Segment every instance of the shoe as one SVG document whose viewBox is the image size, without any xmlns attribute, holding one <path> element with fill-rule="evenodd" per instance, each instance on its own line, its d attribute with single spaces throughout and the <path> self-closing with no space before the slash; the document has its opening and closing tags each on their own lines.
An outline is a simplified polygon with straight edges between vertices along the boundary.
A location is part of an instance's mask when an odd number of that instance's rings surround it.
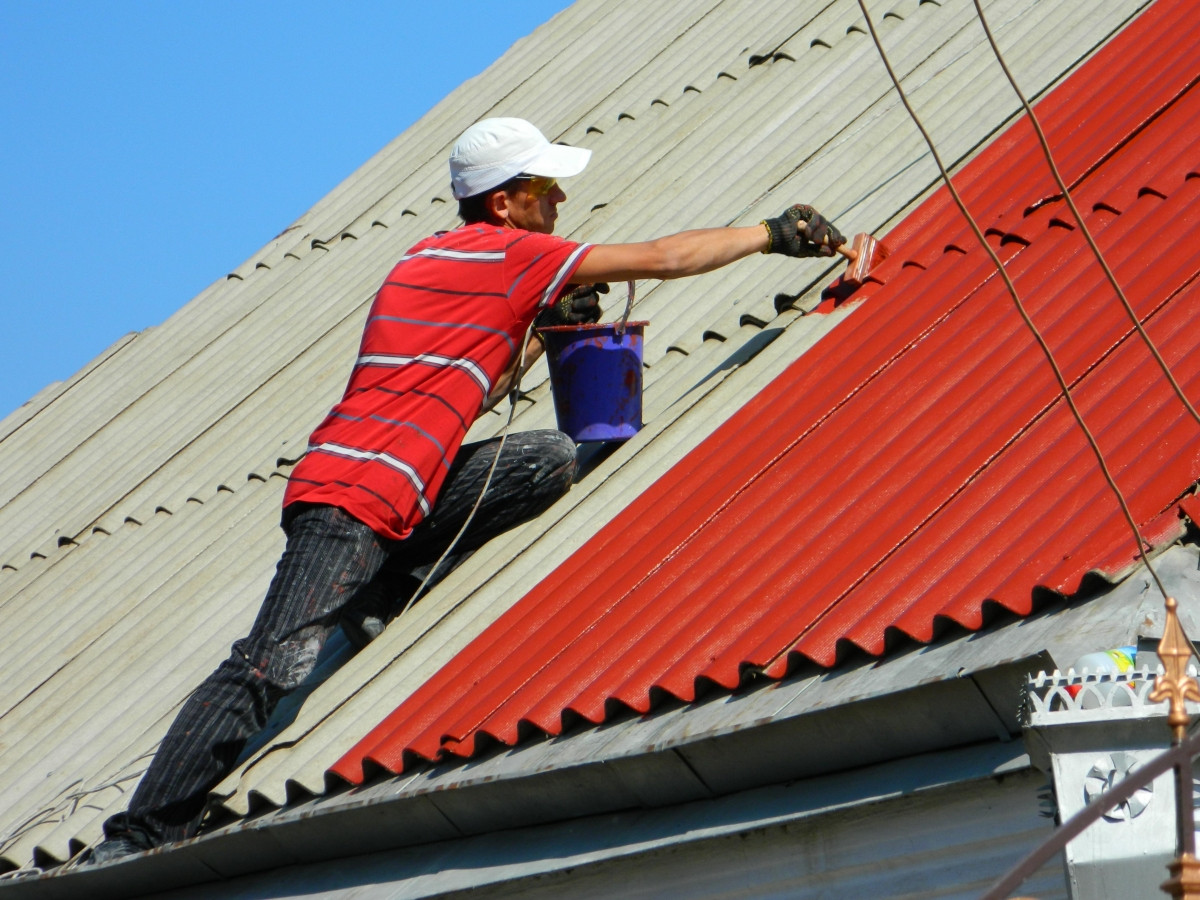
<svg viewBox="0 0 1200 900">
<path fill-rule="evenodd" d="M 420 589 L 421 583 L 419 576 L 407 575 L 403 576 L 392 576 L 371 586 L 366 593 L 351 606 L 343 610 L 339 618 L 339 623 L 348 642 L 359 652 L 377 638 L 400 612 L 416 591 Z"/>
<path fill-rule="evenodd" d="M 128 835 L 119 835 L 115 837 L 105 839 L 96 845 L 88 849 L 78 862 L 80 866 L 101 865 L 137 853 L 143 852 L 151 848 L 141 844 Z"/>
<path fill-rule="evenodd" d="M 340 624 L 348 641 L 356 650 L 360 651 L 379 636 L 387 626 L 388 622 L 376 615 L 358 610 L 344 612 L 340 619 Z"/>
</svg>

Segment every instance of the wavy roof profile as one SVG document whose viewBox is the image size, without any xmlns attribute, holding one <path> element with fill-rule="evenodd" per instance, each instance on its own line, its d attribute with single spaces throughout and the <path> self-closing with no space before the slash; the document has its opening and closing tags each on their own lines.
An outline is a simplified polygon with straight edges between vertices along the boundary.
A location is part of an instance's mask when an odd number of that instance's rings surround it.
<svg viewBox="0 0 1200 900">
<path fill-rule="evenodd" d="M 121 808 L 182 699 L 249 626 L 283 544 L 277 525 L 283 481 L 311 430 L 341 391 L 371 296 L 397 256 L 428 232 L 454 224 L 445 173 L 445 154 L 464 126 L 487 115 L 525 115 L 552 137 L 596 151 L 588 173 L 569 185 L 559 230 L 592 241 L 641 239 L 695 224 L 754 223 L 796 200 L 811 202 L 849 231 L 887 231 L 936 186 L 937 175 L 883 71 L 855 3 L 579 1 L 440 104 L 288 229 L 159 327 L 125 339 L 65 384 L 52 386 L 0 424 L 0 602 L 8 627 L 0 667 L 0 858 L 6 867 L 54 865 L 99 837 L 102 819 Z M 647 333 L 646 429 L 619 449 L 589 456 L 589 474 L 550 512 L 482 549 L 360 655 L 332 641 L 318 677 L 276 714 L 273 725 L 214 795 L 235 819 L 264 808 L 296 807 L 328 790 L 327 771 L 398 703 L 449 676 L 461 694 L 465 649 L 479 638 L 515 679 L 514 702 L 484 691 L 482 713 L 448 730 L 447 750 L 470 750 L 481 733 L 507 735 L 522 719 L 560 729 L 563 711 L 576 706 L 593 717 L 611 696 L 642 704 L 658 681 L 686 697 L 700 674 L 731 685 L 755 648 L 717 644 L 708 662 L 683 630 L 658 645 L 657 662 L 618 684 L 615 668 L 635 660 L 617 642 L 566 684 L 594 695 L 556 696 L 534 670 L 552 657 L 517 660 L 487 628 L 556 579 L 602 567 L 598 556 L 571 557 L 584 545 L 622 547 L 614 520 L 645 530 L 656 514 L 649 501 L 691 487 L 683 468 L 712 472 L 708 493 L 694 492 L 683 511 L 713 521 L 693 538 L 670 519 L 661 523 L 662 542 L 632 570 L 674 579 L 618 586 L 596 578 L 597 600 L 618 612 L 663 596 L 679 599 L 689 573 L 677 568 L 716 535 L 735 553 L 713 572 L 733 590 L 774 533 L 755 517 L 792 515 L 754 491 L 812 483 L 794 502 L 815 503 L 822 480 L 851 483 L 817 461 L 786 478 L 801 446 L 836 455 L 835 424 L 855 417 L 948 326 L 939 324 L 913 343 L 911 328 L 927 307 L 905 301 L 923 274 L 961 270 L 941 240 L 956 220 L 925 206 L 916 238 L 893 232 L 898 255 L 884 285 L 862 290 L 868 301 L 809 316 L 834 271 L 827 261 L 762 258 L 693 280 L 640 286 L 638 316 L 652 320 Z M 1012 119 L 1018 104 L 996 68 L 968 0 L 898 0 L 876 17 L 900 75 L 953 166 L 967 161 Z M 1018 2 L 991 5 L 993 25 L 1027 92 L 1041 94 L 1143 11 L 1188 18 L 1178 3 L 1114 0 L 1086 5 Z M 851 584 L 821 623 L 838 627 L 794 645 L 813 659 L 829 660 L 842 632 L 871 648 L 879 638 L 845 629 L 851 610 L 886 566 Z M 756 633 L 746 595 L 729 594 L 729 637 L 770 637 L 777 675 L 786 664 L 787 622 Z M 515 428 L 545 427 L 554 422 L 544 368 L 526 384 Z M 836 355 L 843 340 L 876 350 L 908 333 L 871 379 Z M 964 322 L 973 303 L 996 309 L 988 284 L 958 294 L 937 282 L 947 322 Z M 801 442 L 777 461 L 733 458 L 739 428 L 765 449 L 787 434 Z M 1166 200 L 1104 193 L 1123 219 L 1153 203 L 1183 203 L 1180 188 L 1155 185 Z M 567 89 L 546 46 L 573 47 L 571 70 L 588 72 Z M 1139 127 L 1109 103 L 1088 121 L 1100 131 Z M 901 485 L 876 484 L 849 508 L 864 512 Z M 607 629 L 613 619 L 573 594 L 566 605 Z M 1038 231 L 1020 255 L 1038 259 L 1060 245 Z M 963 276 L 981 281 L 978 254 L 964 243 Z M 421 752 L 442 753 L 440 725 L 419 736 Z M 775 378 L 790 367 L 803 392 L 782 391 Z M 498 432 L 499 415 L 477 422 L 472 438 Z M 413 743 L 398 731 L 382 749 L 401 754 Z M 784 416 L 774 429 L 759 421 L 764 404 Z M 582 661 L 582 644 L 568 644 L 562 660 Z M 1077 172 L 1102 158 L 1083 147 Z M 1169 114 L 1170 89 L 1150 84 Z M 1002 218 L 993 224 L 1006 234 L 1025 233 Z M 882 613 L 871 621 L 918 627 Z M 1140 161 L 1129 179 L 1147 185 Z M 784 582 L 810 576 L 784 567 Z M 754 542 L 739 536 L 744 513 Z M 916 604 L 927 625 L 938 612 Z M 897 552 L 920 541 L 893 539 Z M 773 593 L 762 608 L 781 613 Z M 446 711 L 425 707 L 432 723 Z"/>
<path fill-rule="evenodd" d="M 945 189 L 936 193 L 886 236 L 895 252 L 854 296 L 865 305 L 789 367 L 437 673 L 331 770 L 357 784 L 368 762 L 398 774 L 410 761 L 474 755 L 483 736 L 510 746 L 532 730 L 558 735 L 570 721 L 604 722 L 620 707 L 648 713 L 657 694 L 691 701 L 705 682 L 733 690 L 758 673 L 777 680 L 804 661 L 830 668 L 848 648 L 883 655 L 890 634 L 928 643 L 949 623 L 978 630 L 990 601 L 1022 616 L 1030 612 L 1037 589 L 1073 595 L 1089 571 L 1115 577 L 1135 563 L 1138 546 L 1036 343 Z M 1037 109 L 1068 185 L 1140 317 L 1189 397 L 1200 395 L 1200 244 L 1194 224 L 1200 213 L 1200 62 L 1194 54 L 1200 23 L 1185 4 L 1160 2 L 1048 96 Z M 1181 499 L 1200 478 L 1200 424 L 1189 415 L 1130 322 L 1057 190 L 1027 119 L 1000 136 L 954 180 L 964 200 L 995 245 L 1036 325 L 1044 334 L 1151 548 L 1183 534 Z"/>
</svg>

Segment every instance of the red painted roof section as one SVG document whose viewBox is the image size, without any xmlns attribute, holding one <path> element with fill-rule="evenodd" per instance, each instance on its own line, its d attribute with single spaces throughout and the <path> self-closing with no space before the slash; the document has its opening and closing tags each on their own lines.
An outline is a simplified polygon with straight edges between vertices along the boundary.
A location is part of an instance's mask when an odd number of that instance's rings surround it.
<svg viewBox="0 0 1200 900">
<path fill-rule="evenodd" d="M 532 728 L 558 734 L 568 713 L 599 723 L 617 703 L 646 712 L 659 691 L 690 702 L 701 679 L 734 689 L 748 666 L 780 679 L 801 658 L 832 667 L 843 643 L 880 656 L 890 632 L 927 643 L 945 622 L 980 629 L 987 601 L 1027 615 L 1035 587 L 1071 594 L 1088 571 L 1117 572 L 1135 561 L 1130 532 L 1037 347 L 990 262 L 942 189 L 885 238 L 894 255 L 855 296 L 866 304 L 796 362 L 425 684 L 330 770 L 361 783 L 365 761 L 399 773 L 408 759 L 473 754 L 481 733 L 511 745 Z M 1188 0 L 1159 0 L 1037 107 L 1062 172 L 1124 289 L 1189 396 L 1200 397 L 1200 203 L 1200 55 L 1200 21 Z M 1021 119 L 966 168 L 954 181 L 1000 255 L 1061 365 L 1148 542 L 1157 545 L 1180 535 L 1182 499 L 1200 476 L 1200 432 L 1141 343 L 1060 198 L 1028 123 Z"/>
</svg>

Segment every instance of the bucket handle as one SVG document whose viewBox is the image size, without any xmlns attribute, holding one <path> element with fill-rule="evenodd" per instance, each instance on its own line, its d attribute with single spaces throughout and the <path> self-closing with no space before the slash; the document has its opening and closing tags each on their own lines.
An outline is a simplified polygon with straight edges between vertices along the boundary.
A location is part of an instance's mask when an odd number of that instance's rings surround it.
<svg viewBox="0 0 1200 900">
<path fill-rule="evenodd" d="M 615 332 L 618 337 L 623 335 L 625 331 L 627 321 L 632 311 L 635 297 L 635 282 L 631 280 L 627 282 L 627 290 L 628 290 L 626 307 L 621 317 L 615 325 Z"/>
</svg>

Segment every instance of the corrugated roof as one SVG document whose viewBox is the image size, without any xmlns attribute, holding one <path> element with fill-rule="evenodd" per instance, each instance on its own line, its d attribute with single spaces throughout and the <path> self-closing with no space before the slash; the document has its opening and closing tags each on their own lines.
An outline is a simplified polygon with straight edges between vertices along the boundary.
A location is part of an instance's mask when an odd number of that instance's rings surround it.
<svg viewBox="0 0 1200 900">
<path fill-rule="evenodd" d="M 340 756 L 361 734 L 362 722 L 409 695 L 568 554 L 589 541 L 598 529 L 812 344 L 832 324 L 788 313 L 757 329 L 752 316 L 735 331 L 715 321 L 708 327 L 729 340 L 706 340 L 686 356 L 662 348 L 659 335 L 701 304 L 728 321 L 752 298 L 798 293 L 801 307 L 815 305 L 819 288 L 809 292 L 789 261 L 760 260 L 692 281 L 666 282 L 642 293 L 653 326 L 647 331 L 654 367 L 647 372 L 648 429 L 616 452 L 543 519 L 482 551 L 372 646 L 308 699 L 296 720 L 215 791 L 234 814 L 324 791 L 330 752 Z M 773 192 L 730 221 L 747 222 L 777 211 L 779 196 L 792 197 L 816 190 L 821 209 L 839 210 L 823 196 L 854 197 L 848 228 L 870 227 L 855 215 L 902 209 L 927 190 L 937 175 L 868 42 L 833 58 L 820 57 L 862 88 L 859 106 L 843 105 L 829 126 L 834 136 L 805 126 L 808 113 L 826 106 L 803 95 L 794 99 L 790 63 L 754 67 L 737 82 L 718 76 L 717 85 L 734 86 L 735 93 L 707 91 L 698 98 L 716 106 L 671 107 L 681 115 L 719 119 L 732 106 L 773 94 L 775 101 L 763 105 L 753 133 L 727 133 L 728 122 L 695 129 L 646 178 L 678 180 L 673 156 L 685 148 L 758 146 L 788 172 L 797 157 L 807 160 Z M 884 40 L 903 42 L 915 56 L 904 78 L 924 117 L 957 153 L 969 154 L 1019 108 L 988 49 L 968 2 L 906 6 L 904 23 L 889 17 Z M 1036 3 L 1018 8 L 1006 5 L 997 30 L 1011 62 L 1019 65 L 1027 92 L 1038 93 L 1125 22 L 1138 7 L 1114 4 L 1091 9 Z M 620 215 L 628 208 L 630 227 L 665 204 L 638 190 L 620 191 L 600 214 Z M 709 169 L 713 180 L 704 205 L 743 202 L 726 169 Z M 640 162 L 646 140 L 633 131 L 608 157 Z M 842 33 L 857 40 L 849 3 L 828 7 Z M 546 423 L 544 404 L 535 404 L 517 419 L 517 428 Z M 714 12 L 733 20 L 748 14 L 745 7 L 731 5 Z M 828 32 L 814 24 L 812 54 L 824 53 L 815 36 Z M 696 48 L 670 45 L 663 52 L 671 57 Z M 651 120 L 647 140 L 652 140 L 664 123 Z M 797 65 L 816 65 L 819 60 L 801 56 Z M 597 166 L 597 175 L 607 179 L 610 170 Z M 688 205 L 691 195 L 671 198 Z"/>
<path fill-rule="evenodd" d="M 755 221 L 800 198 L 832 214 L 846 231 L 880 229 L 929 191 L 937 175 L 889 86 L 852 0 L 804 4 L 735 0 L 649 4 L 635 0 L 582 0 L 524 40 L 385 148 L 297 222 L 157 328 L 127 337 L 63 385 L 53 386 L 0 423 L 0 604 L 8 626 L 0 667 L 0 865 L 52 864 L 100 835 L 100 821 L 121 808 L 184 695 L 219 661 L 252 620 L 280 551 L 279 502 L 289 465 L 344 384 L 369 299 L 397 256 L 420 237 L 454 222 L 446 186 L 445 156 L 462 127 L 489 113 L 531 116 L 549 135 L 595 149 L 595 164 L 571 188 L 559 230 L 588 240 L 637 239 L 695 224 Z M 233 815 L 324 791 L 326 770 L 381 714 L 419 686 L 839 321 L 871 310 L 849 306 L 830 316 L 802 316 L 785 305 L 811 308 L 834 270 L 825 262 L 764 258 L 689 281 L 640 286 L 639 314 L 648 318 L 645 431 L 609 455 L 546 516 L 485 546 L 375 643 L 353 659 L 337 640 L 304 702 L 285 704 L 260 745 L 216 792 Z M 880 26 L 909 89 L 955 165 L 970 156 L 1013 115 L 1017 103 L 998 75 L 967 0 L 898 0 Z M 1020 0 L 994 6 L 993 23 L 1028 92 L 1040 95 L 1149 2 L 1108 0 L 1088 6 Z M 543 366 L 528 380 L 515 428 L 545 427 L 553 422 Z M 564 91 L 560 56 L 544 47 L 572 47 L 572 72 L 588 72 Z M 473 437 L 497 432 L 499 415 L 478 422 Z"/>
<path fill-rule="evenodd" d="M 887 236 L 894 254 L 859 294 L 867 309 L 849 318 L 771 383 L 430 679 L 332 769 L 358 783 L 366 761 L 399 773 L 409 759 L 474 754 L 483 735 L 509 745 L 534 729 L 555 735 L 576 718 L 597 724 L 622 707 L 646 713 L 659 693 L 690 701 L 704 682 L 735 689 L 749 670 L 779 679 L 803 659 L 831 667 L 845 644 L 880 656 L 891 634 L 927 643 L 946 622 L 977 630 L 989 602 L 1026 615 L 1038 588 L 1072 594 L 1089 570 L 1115 574 L 1133 564 L 1137 550 L 1118 508 L 1041 355 L 985 253 L 976 245 L 944 191 L 937 193 Z M 1158 2 L 1038 107 L 1062 171 L 1140 317 L 1189 395 L 1200 389 L 1198 313 L 1200 160 L 1197 156 L 1200 63 L 1194 55 L 1200 24 L 1188 3 Z M 1178 501 L 1200 477 L 1200 426 L 1188 416 L 1133 328 L 1044 171 L 1031 127 L 1022 121 L 969 164 L 955 183 L 998 250 L 1035 321 L 1044 333 L 1147 539 L 1155 547 L 1182 534 Z"/>
</svg>

